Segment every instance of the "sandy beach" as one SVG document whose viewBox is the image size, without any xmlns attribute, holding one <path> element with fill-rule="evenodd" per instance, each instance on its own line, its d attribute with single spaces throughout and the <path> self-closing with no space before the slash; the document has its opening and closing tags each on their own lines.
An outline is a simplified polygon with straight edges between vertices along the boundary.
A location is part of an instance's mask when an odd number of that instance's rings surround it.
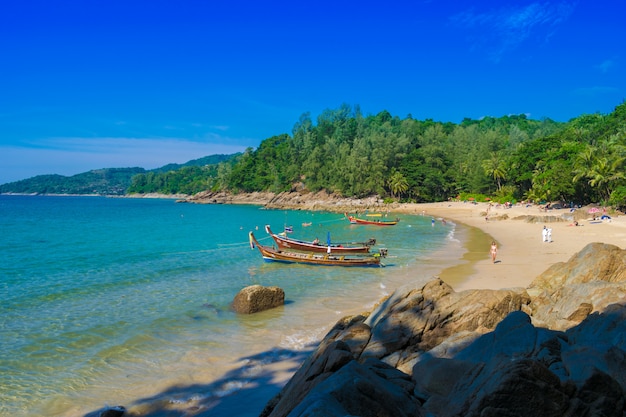
<svg viewBox="0 0 626 417">
<path fill-rule="evenodd" d="M 626 216 L 611 215 L 611 220 L 595 221 L 590 213 L 587 218 L 578 220 L 578 226 L 574 226 L 572 221 L 536 221 L 543 218 L 553 220 L 559 217 L 568 217 L 572 215 L 569 209 L 542 211 L 538 205 L 515 205 L 509 208 L 485 203 L 455 202 L 445 202 L 402 206 L 402 211 L 419 215 L 434 216 L 439 223 L 443 219 L 451 220 L 479 229 L 488 236 L 464 242 L 467 250 L 462 264 L 442 271 L 440 277 L 458 291 L 469 289 L 494 289 L 518 287 L 527 287 L 539 275 L 553 264 L 566 261 L 588 244 L 594 242 L 613 244 L 623 249 L 626 245 Z M 498 247 L 496 263 L 492 263 L 490 255 L 490 239 L 496 240 Z M 542 230 L 544 225 L 552 229 L 552 242 L 543 242 Z M 488 220 L 485 214 L 489 209 Z"/>
</svg>

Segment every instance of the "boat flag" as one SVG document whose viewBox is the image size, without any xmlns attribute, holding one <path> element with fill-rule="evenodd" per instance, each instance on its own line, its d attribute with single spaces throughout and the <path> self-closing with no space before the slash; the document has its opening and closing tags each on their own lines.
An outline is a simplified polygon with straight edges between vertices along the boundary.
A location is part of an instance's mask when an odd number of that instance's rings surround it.
<svg viewBox="0 0 626 417">
<path fill-rule="evenodd" d="M 253 241 L 252 234 L 251 232 L 249 235 L 250 246 L 252 250 L 253 249 L 255 248 L 255 245 Z"/>
<path fill-rule="evenodd" d="M 330 232 L 327 232 L 327 245 L 330 246 L 331 244 L 331 237 Z"/>
</svg>

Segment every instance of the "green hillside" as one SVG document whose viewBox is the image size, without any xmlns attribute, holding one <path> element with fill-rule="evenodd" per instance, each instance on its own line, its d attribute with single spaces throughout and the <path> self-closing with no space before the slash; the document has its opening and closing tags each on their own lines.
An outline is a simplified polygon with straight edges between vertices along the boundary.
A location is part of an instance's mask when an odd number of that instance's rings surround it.
<svg viewBox="0 0 626 417">
<path fill-rule="evenodd" d="M 142 168 L 109 168 L 107 169 L 100 169 L 78 174 L 73 176 L 51 175 L 41 175 L 11 183 L 0 185 L 0 193 L 43 194 L 66 194 L 87 195 L 91 194 L 106 195 L 124 195 L 133 176 L 146 171 Z"/>
<path fill-rule="evenodd" d="M 248 148 L 243 154 L 209 156 L 180 165 L 173 164 L 149 172 L 138 168 L 97 170 L 71 177 L 43 176 L 0 186 L 0 192 L 36 193 L 100 194 L 117 195 L 128 193 L 192 194 L 207 190 L 237 193 L 261 191 L 279 192 L 296 190 L 314 192 L 322 189 L 348 197 L 379 195 L 389 200 L 409 202 L 445 201 L 452 198 L 501 201 L 560 201 L 579 204 L 597 202 L 626 207 L 626 103 L 622 103 L 611 113 L 582 115 L 565 123 L 545 119 L 533 120 L 524 115 L 485 117 L 479 120 L 465 119 L 458 124 L 415 119 L 410 115 L 403 119 L 384 111 L 374 115 L 363 116 L 358 108 L 344 105 L 334 110 L 326 110 L 313 121 L 308 113 L 302 115 L 289 134 L 281 134 L 263 140 L 257 149 Z"/>
<path fill-rule="evenodd" d="M 133 177 L 148 173 L 152 175 L 166 174 L 171 171 L 177 171 L 202 167 L 210 167 L 233 158 L 236 155 L 212 155 L 190 161 L 184 164 L 170 164 L 148 171 L 142 168 L 111 168 L 99 169 L 71 176 L 53 175 L 42 175 L 6 184 L 0 185 L 0 193 L 37 194 L 106 195 L 118 196 L 127 194 L 128 189 L 132 182 Z"/>
</svg>

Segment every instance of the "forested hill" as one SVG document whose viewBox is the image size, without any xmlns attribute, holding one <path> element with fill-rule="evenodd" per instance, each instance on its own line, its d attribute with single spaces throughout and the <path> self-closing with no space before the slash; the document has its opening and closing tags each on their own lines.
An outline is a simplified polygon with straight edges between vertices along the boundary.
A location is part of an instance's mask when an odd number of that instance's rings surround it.
<svg viewBox="0 0 626 417">
<path fill-rule="evenodd" d="M 97 194 L 98 195 L 124 195 L 132 177 L 137 174 L 145 172 L 144 168 L 109 168 L 107 169 L 100 169 L 78 174 L 73 176 L 64 176 L 55 174 L 47 175 L 41 175 L 11 183 L 0 185 L 0 193 L 41 194 L 62 194 L 85 195 Z"/>
<path fill-rule="evenodd" d="M 213 155 L 189 161 L 184 164 L 170 164 L 148 171 L 142 168 L 108 168 L 93 170 L 71 176 L 65 176 L 53 174 L 49 175 L 42 175 L 6 184 L 0 185 L 0 193 L 39 194 L 106 195 L 125 195 L 131 183 L 133 177 L 139 174 L 152 173 L 164 173 L 170 171 L 183 169 L 189 167 L 197 167 L 216 166 L 221 162 L 234 158 L 236 155 Z"/>
<path fill-rule="evenodd" d="M 315 192 L 323 189 L 349 197 L 379 195 L 390 200 L 421 202 L 442 201 L 455 197 L 509 201 L 560 201 L 577 203 L 600 202 L 623 206 L 626 195 L 625 169 L 626 153 L 626 104 L 622 103 L 609 115 L 594 114 L 582 115 L 566 123 L 558 123 L 549 119 L 533 120 L 523 115 L 504 116 L 499 118 L 487 117 L 477 120 L 466 119 L 458 124 L 414 119 L 410 116 L 401 119 L 383 111 L 375 115 L 363 116 L 358 107 L 342 106 L 335 110 L 325 110 L 314 123 L 309 114 L 302 115 L 290 134 L 282 134 L 264 140 L 257 149 L 250 149 L 232 160 L 201 171 L 181 170 L 160 174 L 151 173 L 134 176 L 129 192 L 159 192 L 172 193 L 201 190 L 226 191 L 233 193 L 261 191 L 281 192 L 294 190 Z"/>
<path fill-rule="evenodd" d="M 0 186 L 0 192 L 47 193 L 89 193 L 110 194 L 133 193 L 193 194 L 206 190 L 236 193 L 262 191 L 279 192 L 296 190 L 311 193 L 322 189 L 348 197 L 381 196 L 389 200 L 416 202 L 444 201 L 454 197 L 511 201 L 562 201 L 582 204 L 592 202 L 626 207 L 626 103 L 621 103 L 612 113 L 582 115 L 563 124 L 549 119 L 533 120 L 524 115 L 485 117 L 479 120 L 465 119 L 458 124 L 415 119 L 409 115 L 404 120 L 385 111 L 364 117 L 358 106 L 341 105 L 338 109 L 323 111 L 314 122 L 309 113 L 302 114 L 290 133 L 264 139 L 257 149 L 248 148 L 244 153 L 193 163 L 167 166 L 153 171 L 125 171 L 125 180 L 101 191 L 91 183 L 73 187 L 50 186 L 59 176 L 46 176 Z M 123 169 L 108 174 L 122 177 Z M 90 171 L 91 177 L 102 171 Z"/>
</svg>

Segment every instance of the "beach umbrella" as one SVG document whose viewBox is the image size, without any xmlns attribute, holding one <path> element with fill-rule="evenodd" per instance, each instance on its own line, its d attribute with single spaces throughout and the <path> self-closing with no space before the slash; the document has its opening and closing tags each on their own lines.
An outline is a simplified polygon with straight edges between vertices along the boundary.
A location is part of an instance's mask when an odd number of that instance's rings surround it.
<svg viewBox="0 0 626 417">
<path fill-rule="evenodd" d="M 588 210 L 588 213 L 593 214 L 591 213 L 596 213 L 600 212 L 600 209 L 596 207 L 592 207 L 592 208 Z"/>
</svg>

